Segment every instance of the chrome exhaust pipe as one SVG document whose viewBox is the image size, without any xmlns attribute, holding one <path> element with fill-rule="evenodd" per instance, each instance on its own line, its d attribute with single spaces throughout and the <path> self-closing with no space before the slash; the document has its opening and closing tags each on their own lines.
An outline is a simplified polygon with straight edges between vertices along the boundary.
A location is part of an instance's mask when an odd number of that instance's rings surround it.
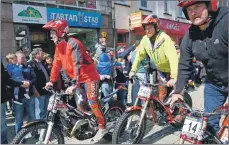
<svg viewBox="0 0 229 145">
<path fill-rule="evenodd" d="M 85 120 L 78 120 L 75 124 L 70 134 L 71 138 L 73 136 L 77 128 L 81 127 L 80 126 L 85 124 L 89 122 Z"/>
</svg>

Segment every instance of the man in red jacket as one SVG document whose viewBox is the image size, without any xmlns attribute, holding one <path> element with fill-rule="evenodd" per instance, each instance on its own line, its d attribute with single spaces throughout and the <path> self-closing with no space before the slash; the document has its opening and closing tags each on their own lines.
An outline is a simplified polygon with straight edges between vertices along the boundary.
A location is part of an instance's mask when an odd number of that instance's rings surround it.
<svg viewBox="0 0 229 145">
<path fill-rule="evenodd" d="M 60 70 L 63 68 L 72 81 L 72 85 L 65 91 L 68 93 L 72 93 L 76 90 L 77 93 L 79 93 L 79 89 L 77 89 L 77 86 L 83 86 L 86 91 L 89 104 L 93 112 L 97 118 L 99 126 L 99 130 L 93 139 L 99 141 L 107 131 L 105 128 L 105 121 L 104 117 L 97 100 L 98 92 L 98 85 L 100 78 L 93 61 L 87 53 L 83 45 L 80 41 L 76 39 L 71 37 L 66 37 L 69 32 L 69 28 L 67 22 L 64 20 L 52 20 L 42 27 L 42 28 L 51 30 L 50 33 L 51 40 L 53 40 L 56 45 L 53 65 L 50 76 L 50 81 L 46 85 L 46 87 L 53 86 L 53 83 L 56 82 Z M 83 107 L 83 103 L 85 98 L 81 95 L 77 95 L 80 101 L 79 106 L 84 111 Z"/>
</svg>

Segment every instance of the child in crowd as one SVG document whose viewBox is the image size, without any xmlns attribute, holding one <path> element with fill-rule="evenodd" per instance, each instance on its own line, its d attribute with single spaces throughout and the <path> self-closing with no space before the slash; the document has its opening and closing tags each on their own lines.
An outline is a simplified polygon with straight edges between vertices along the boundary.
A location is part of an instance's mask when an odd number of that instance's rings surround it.
<svg viewBox="0 0 229 145">
<path fill-rule="evenodd" d="M 10 77 L 11 78 L 16 81 L 25 81 L 24 77 L 22 73 L 22 67 L 23 67 L 22 65 L 18 66 L 17 63 L 17 58 L 15 54 L 11 53 L 10 53 L 6 55 L 6 59 L 8 63 L 7 67 L 6 67 Z M 21 105 L 23 104 L 19 101 L 19 93 L 18 95 L 19 91 L 19 87 L 14 87 L 14 98 L 13 96 L 14 103 Z M 29 91 L 29 87 L 25 89 L 26 91 L 25 95 L 24 93 L 25 98 L 30 99 L 30 96 L 28 95 Z"/>
</svg>

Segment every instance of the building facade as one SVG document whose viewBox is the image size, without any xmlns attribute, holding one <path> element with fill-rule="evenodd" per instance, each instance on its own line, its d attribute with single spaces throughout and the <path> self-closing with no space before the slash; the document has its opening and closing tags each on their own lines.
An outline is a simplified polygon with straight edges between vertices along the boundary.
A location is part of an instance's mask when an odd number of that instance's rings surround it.
<svg viewBox="0 0 229 145">
<path fill-rule="evenodd" d="M 1 2 L 1 58 L 4 64 L 6 63 L 6 61 L 5 57 L 7 53 L 15 52 L 16 48 L 16 42 L 13 27 L 13 21 L 12 8 L 12 4 L 7 2 Z"/>
<path fill-rule="evenodd" d="M 139 23 L 148 15 L 157 15 L 160 19 L 160 25 L 161 29 L 165 31 L 171 38 L 173 40 L 174 44 L 179 45 L 185 33 L 188 29 L 190 26 L 190 22 L 186 20 L 186 19 L 181 8 L 177 6 L 177 1 L 164 0 L 162 1 L 149 1 L 145 0 L 133 1 L 127 1 L 122 0 L 118 1 L 114 2 L 115 11 L 116 41 L 116 45 L 123 45 L 127 46 L 134 43 L 136 39 L 137 40 L 140 40 L 145 33 L 143 29 Z M 226 0 L 219 0 L 219 6 L 228 6 L 228 1 Z M 132 28 L 132 25 L 134 25 L 134 28 Z"/>
<path fill-rule="evenodd" d="M 4 58 L 7 53 L 14 52 L 18 50 L 23 50 L 28 56 L 32 49 L 37 47 L 41 47 L 46 53 L 54 54 L 55 47 L 49 36 L 50 34 L 48 30 L 42 29 L 42 26 L 49 21 L 53 19 L 66 19 L 70 27 L 70 31 L 69 36 L 77 38 L 81 40 L 86 48 L 86 49 L 90 49 L 97 43 L 100 36 L 101 32 L 106 32 L 108 40 L 108 45 L 113 45 L 113 41 L 111 9 L 111 4 L 102 1 L 90 0 L 85 1 L 83 0 L 65 0 L 59 1 L 15 1 L 11 2 L 9 1 L 5 1 L 1 2 L 2 6 L 2 28 L 1 26 L 2 34 L 2 58 L 5 60 Z"/>
<path fill-rule="evenodd" d="M 142 1 L 137 1 L 135 2 L 137 6 L 134 11 L 138 10 L 142 12 L 142 19 L 143 19 L 148 15 L 157 15 L 157 16 L 160 20 L 160 29 L 164 30 L 171 38 L 173 40 L 174 44 L 176 44 L 178 45 L 182 39 L 185 33 L 188 29 L 190 26 L 189 21 L 186 20 L 182 11 L 182 9 L 177 6 L 177 1 L 170 1 L 166 0 L 162 1 L 148 1 L 140 0 Z M 138 40 L 145 34 L 143 28 L 141 27 L 136 27 L 138 28 L 134 28 L 133 32 Z"/>
<path fill-rule="evenodd" d="M 179 44 L 182 38 L 190 25 L 189 26 L 189 21 L 186 20 L 182 11 L 177 5 L 177 1 L 171 1 L 167 0 L 161 1 L 152 1 L 146 0 L 132 1 L 122 0 L 116 1 L 108 0 L 104 1 L 88 0 L 77 0 L 35 1 L 24 1 L 26 0 L 18 1 L 2 0 L 1 3 L 2 8 L 1 11 L 1 35 L 2 51 L 1 55 L 4 62 L 6 53 L 14 52 L 18 50 L 23 50 L 29 54 L 34 47 L 41 47 L 46 52 L 53 54 L 55 46 L 50 40 L 48 31 L 41 28 L 48 21 L 52 19 L 66 19 L 70 26 L 70 35 L 78 38 L 82 40 L 86 48 L 89 49 L 97 42 L 101 33 L 106 32 L 109 47 L 116 47 L 119 45 L 127 46 L 134 43 L 136 40 L 140 40 L 145 33 L 141 25 L 141 21 L 148 15 L 154 14 L 160 18 L 161 29 L 165 31 L 171 37 L 175 44 Z M 228 0 L 219 0 L 219 6 L 223 7 L 228 6 Z"/>
</svg>

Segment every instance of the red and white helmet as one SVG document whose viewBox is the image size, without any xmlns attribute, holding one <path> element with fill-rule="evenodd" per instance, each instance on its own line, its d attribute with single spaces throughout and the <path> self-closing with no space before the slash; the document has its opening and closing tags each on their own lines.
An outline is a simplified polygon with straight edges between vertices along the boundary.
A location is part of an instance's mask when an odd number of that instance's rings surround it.
<svg viewBox="0 0 229 145">
<path fill-rule="evenodd" d="M 69 33 L 69 27 L 66 20 L 52 20 L 50 21 L 46 24 L 43 26 L 43 29 L 55 30 L 57 34 L 57 36 L 61 38 L 62 37 L 63 37 L 67 34 Z"/>
<path fill-rule="evenodd" d="M 209 1 L 205 0 L 206 1 L 202 0 L 178 0 L 178 5 L 176 6 L 180 6 L 183 10 L 184 14 L 186 18 L 186 19 L 190 20 L 189 19 L 186 8 L 189 6 L 190 6 L 197 3 L 204 2 L 206 3 L 208 7 L 208 11 L 211 13 L 212 12 L 216 12 L 218 8 L 218 0 L 207 0 Z"/>
<path fill-rule="evenodd" d="M 153 24 L 157 27 L 154 29 L 158 29 L 159 27 L 159 18 L 155 15 L 149 15 L 146 17 L 145 18 L 142 22 L 142 25 L 145 29 L 145 25 L 152 24 Z"/>
</svg>

